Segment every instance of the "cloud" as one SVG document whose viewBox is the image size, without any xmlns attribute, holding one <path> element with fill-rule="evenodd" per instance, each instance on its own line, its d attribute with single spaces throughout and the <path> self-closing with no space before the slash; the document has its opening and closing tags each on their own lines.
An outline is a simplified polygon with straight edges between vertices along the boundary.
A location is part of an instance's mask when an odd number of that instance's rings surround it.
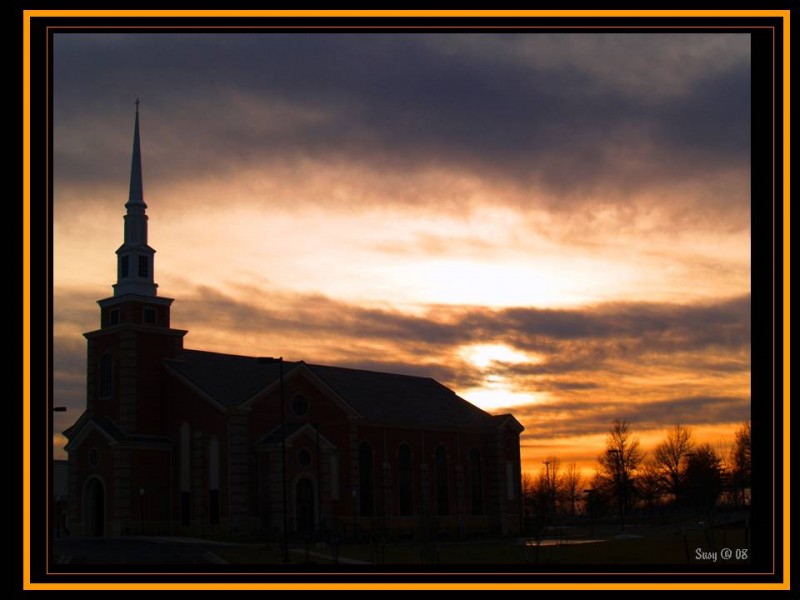
<svg viewBox="0 0 800 600">
<path fill-rule="evenodd" d="M 622 414 L 643 430 L 655 430 L 677 421 L 690 425 L 742 422 L 749 415 L 749 296 L 702 304 L 615 303 L 561 310 L 545 310 L 528 307 L 494 309 L 466 306 L 434 306 L 419 314 L 347 303 L 316 294 L 300 294 L 243 286 L 225 292 L 202 286 L 185 291 L 173 307 L 172 326 L 189 328 L 186 347 L 253 355 L 280 354 L 294 360 L 432 377 L 462 393 L 494 381 L 515 392 L 545 399 L 513 407 L 512 411 L 526 428 L 524 440 L 554 440 L 603 434 L 610 420 Z M 85 344 L 78 332 L 95 327 L 96 312 L 81 290 L 59 290 L 54 298 L 60 334 L 54 338 L 54 385 L 57 402 L 78 411 L 85 397 Z M 464 358 L 463 348 L 475 344 L 504 344 L 532 357 L 511 363 L 498 359 L 481 366 Z"/>
<path fill-rule="evenodd" d="M 257 286 L 239 285 L 225 292 L 202 285 L 182 294 L 173 311 L 173 325 L 197 332 L 215 332 L 256 337 L 268 335 L 293 340 L 299 338 L 348 340 L 348 345 L 390 345 L 394 352 L 408 352 L 408 356 L 447 356 L 450 363 L 460 347 L 476 343 L 502 344 L 541 356 L 541 361 L 494 365 L 497 374 L 517 378 L 546 375 L 566 375 L 599 368 L 615 369 L 634 361 L 643 369 L 663 364 L 725 373 L 749 369 L 750 319 L 750 296 L 686 305 L 663 303 L 610 303 L 566 309 L 541 309 L 530 307 L 499 309 L 465 306 L 432 306 L 420 314 L 402 312 L 398 309 L 365 306 L 333 299 L 320 294 L 281 292 Z M 58 325 L 63 331 L 78 332 L 96 327 L 96 313 L 88 292 L 66 288 L 57 290 L 55 301 Z M 584 380 L 570 384 L 575 389 L 592 384 Z"/>
<path fill-rule="evenodd" d="M 56 35 L 55 48 L 55 164 L 57 185 L 82 187 L 124 181 L 129 158 L 132 90 L 142 96 L 146 178 L 156 185 L 174 185 L 181 181 L 234 180 L 244 171 L 260 171 L 268 177 L 306 179 L 329 165 L 355 167 L 389 178 L 423 178 L 430 172 L 468 173 L 485 187 L 499 183 L 515 192 L 493 200 L 562 213 L 608 201 L 636 206 L 664 201 L 664 189 L 692 185 L 700 194 L 672 195 L 665 206 L 673 211 L 710 210 L 721 217 L 747 209 L 749 161 L 749 45 L 745 36 L 677 35 L 496 36 L 492 35 L 247 35 L 145 34 L 102 36 Z M 388 195 L 354 192 L 349 201 L 437 202 L 425 194 Z M 326 203 L 331 198 L 321 194 L 307 201 Z M 718 194 L 720 186 L 737 193 Z"/>
<path fill-rule="evenodd" d="M 601 360 L 673 352 L 683 352 L 714 348 L 738 349 L 749 346 L 750 298 L 746 296 L 701 304 L 686 305 L 663 303 L 611 303 L 571 309 L 540 309 L 529 307 L 494 309 L 475 307 L 432 307 L 425 315 L 419 316 L 390 309 L 371 308 L 335 300 L 319 294 L 297 294 L 270 292 L 256 287 L 240 286 L 235 297 L 207 287 L 199 287 L 181 300 L 197 328 L 209 324 L 234 331 L 260 329 L 285 332 L 323 332 L 369 340 L 389 340 L 396 344 L 410 343 L 444 347 L 464 345 L 478 341 L 502 342 L 519 349 L 544 352 L 569 349 L 569 355 Z M 531 367 L 512 366 L 508 369 L 543 369 L 538 364 Z M 560 364 L 570 364 L 562 358 Z"/>
<path fill-rule="evenodd" d="M 610 422 L 615 418 L 624 418 L 631 422 L 637 431 L 662 430 L 669 424 L 678 422 L 690 426 L 730 423 L 740 423 L 750 417 L 750 398 L 742 396 L 693 396 L 689 397 L 675 397 L 644 403 L 635 403 L 626 398 L 600 402 L 596 400 L 572 401 L 560 401 L 550 404 L 540 404 L 515 408 L 515 417 L 526 425 L 523 438 L 541 441 L 545 439 L 594 436 L 607 433 Z"/>
<path fill-rule="evenodd" d="M 512 409 L 527 428 L 525 441 L 604 434 L 609 418 L 633 412 L 643 427 L 656 427 L 684 414 L 687 424 L 738 421 L 749 406 L 750 306 L 747 283 L 750 207 L 750 37 L 709 34 L 564 35 L 560 34 L 313 35 L 269 33 L 238 35 L 182 34 L 56 34 L 54 41 L 54 93 L 55 388 L 58 399 L 77 407 L 85 394 L 85 344 L 79 333 L 97 327 L 96 299 L 111 291 L 77 282 L 104 280 L 108 272 L 94 257 L 120 243 L 103 224 L 113 210 L 121 214 L 130 163 L 133 100 L 140 95 L 146 197 L 169 242 L 158 241 L 160 273 L 181 291 L 173 308 L 173 326 L 190 329 L 186 347 L 250 354 L 278 354 L 307 361 L 432 376 L 458 390 L 485 387 L 490 378 L 534 402 Z M 475 343 L 505 346 L 531 360 L 470 363 L 460 350 Z M 475 294 L 474 286 L 518 293 L 512 306 Z M 681 304 L 657 301 L 597 302 L 607 298 L 685 298 Z M 450 291 L 465 281 L 468 293 L 438 297 L 436 284 Z M 291 270 L 301 273 L 290 292 L 279 287 Z M 173 278 L 202 271 L 204 285 Z M 273 282 L 261 280 L 266 262 Z M 585 287 L 562 284 L 587 279 Z"/>
<path fill-rule="evenodd" d="M 74 335 L 56 335 L 53 339 L 53 363 L 52 367 L 53 389 L 53 406 L 64 406 L 68 411 L 54 413 L 54 430 L 58 432 L 62 431 L 72 424 L 76 420 L 85 407 L 86 395 L 86 348 L 85 343 L 81 338 Z"/>
<path fill-rule="evenodd" d="M 705 35 L 672 33 L 667 35 L 629 32 L 622 34 L 571 34 L 538 32 L 495 35 L 444 36 L 426 39 L 444 55 L 458 54 L 468 56 L 470 60 L 491 64 L 510 60 L 525 68 L 550 72 L 555 78 L 564 73 L 581 73 L 593 87 L 613 89 L 617 93 L 657 102 L 673 100 L 690 92 L 696 82 L 706 78 L 711 74 L 724 72 L 742 63 L 750 63 L 750 35 L 723 34 Z"/>
</svg>

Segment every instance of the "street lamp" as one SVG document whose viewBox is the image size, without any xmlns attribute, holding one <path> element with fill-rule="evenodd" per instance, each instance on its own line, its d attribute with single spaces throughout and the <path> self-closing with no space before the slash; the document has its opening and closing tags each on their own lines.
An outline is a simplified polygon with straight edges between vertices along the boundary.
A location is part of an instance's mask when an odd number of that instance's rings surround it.
<svg viewBox="0 0 800 600">
<path fill-rule="evenodd" d="M 551 482 L 550 473 L 550 466 L 551 462 L 549 459 L 542 462 L 546 467 L 547 500 L 548 514 L 551 515 L 554 511 L 555 506 L 554 497 L 554 487 Z M 555 471 L 555 465 L 554 468 Z"/>
<path fill-rule="evenodd" d="M 280 376 L 280 414 L 281 436 L 281 458 L 282 480 L 282 510 L 283 518 L 282 547 L 282 558 L 283 562 L 289 562 L 288 547 L 287 494 L 286 469 L 286 447 L 284 385 L 283 357 L 262 357 L 258 359 L 260 363 L 269 364 L 278 363 Z"/>
<path fill-rule="evenodd" d="M 59 497 L 57 496 L 54 502 L 52 497 L 48 497 L 49 515 L 50 523 L 48 524 L 48 528 L 52 527 L 52 522 L 56 522 L 56 528 L 57 536 L 60 535 L 61 516 L 57 510 L 57 506 L 59 502 Z M 50 427 L 51 448 L 50 459 L 50 474 L 51 490 L 52 488 L 53 482 L 54 461 L 52 452 L 53 448 L 52 443 L 52 435 L 54 428 L 54 420 L 51 413 L 62 412 L 67 412 L 67 406 L 54 406 L 51 408 Z"/>
</svg>

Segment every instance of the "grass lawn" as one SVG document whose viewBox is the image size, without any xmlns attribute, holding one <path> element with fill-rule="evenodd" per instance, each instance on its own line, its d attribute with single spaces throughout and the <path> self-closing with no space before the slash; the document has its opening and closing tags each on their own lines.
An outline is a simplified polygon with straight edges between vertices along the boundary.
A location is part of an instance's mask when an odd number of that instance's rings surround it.
<svg viewBox="0 0 800 600">
<path fill-rule="evenodd" d="M 340 548 L 340 557 L 377 564 L 420 564 L 437 562 L 441 564 L 508 564 L 531 565 L 558 564 L 562 565 L 629 564 L 665 565 L 674 564 L 713 564 L 710 558 L 698 560 L 695 554 L 697 548 L 707 552 L 717 552 L 717 564 L 746 564 L 744 560 L 723 560 L 720 554 L 721 548 L 746 548 L 744 529 L 717 530 L 711 540 L 704 531 L 688 531 L 685 537 L 680 533 L 659 531 L 639 537 L 623 539 L 609 539 L 592 543 L 575 543 L 556 545 L 550 542 L 537 548 L 523 545 L 518 539 L 452 542 L 424 545 L 417 542 L 389 543 L 382 546 L 367 544 L 343 544 Z M 275 544 L 260 546 L 256 545 L 221 547 L 214 552 L 232 564 L 273 564 L 281 562 L 280 547 Z M 310 546 L 309 561 L 318 564 L 334 564 L 330 546 Z M 303 546 L 293 546 L 290 556 L 293 563 L 306 562 Z"/>
<path fill-rule="evenodd" d="M 744 548 L 744 530 L 726 532 L 724 539 L 718 532 L 712 546 L 704 532 L 688 532 L 685 537 L 679 533 L 671 534 L 661 534 L 640 538 L 612 540 L 595 543 L 543 547 L 539 549 L 538 563 L 545 564 L 580 565 L 595 564 L 640 564 L 649 565 L 692 564 L 711 564 L 711 559 L 697 560 L 695 552 L 698 548 L 706 552 L 715 551 L 719 552 L 723 547 Z M 728 561 L 724 561 L 717 555 L 717 564 L 724 562 L 728 564 L 746 564 L 747 561 L 733 559 Z"/>
<path fill-rule="evenodd" d="M 221 546 L 213 550 L 214 554 L 232 564 L 276 564 L 281 562 L 281 557 L 280 546 L 276 544 L 267 544 L 260 546 L 253 544 L 248 545 L 226 546 Z"/>
</svg>

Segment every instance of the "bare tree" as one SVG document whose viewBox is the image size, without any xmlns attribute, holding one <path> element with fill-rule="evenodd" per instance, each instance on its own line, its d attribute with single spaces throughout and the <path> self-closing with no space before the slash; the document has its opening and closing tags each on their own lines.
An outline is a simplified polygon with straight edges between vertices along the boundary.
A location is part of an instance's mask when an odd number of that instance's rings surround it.
<svg viewBox="0 0 800 600">
<path fill-rule="evenodd" d="M 534 475 L 526 470 L 521 476 L 521 491 L 523 502 L 523 520 L 526 531 L 531 529 L 531 523 L 533 516 L 533 509 L 534 503 L 533 499 L 534 487 Z"/>
<path fill-rule="evenodd" d="M 674 496 L 676 503 L 680 503 L 682 488 L 687 461 L 687 457 L 691 454 L 694 447 L 691 430 L 678 423 L 668 431 L 664 440 L 654 450 L 655 466 L 661 473 L 666 490 Z"/>
<path fill-rule="evenodd" d="M 639 493 L 648 511 L 651 512 L 662 496 L 665 488 L 662 470 L 654 460 L 647 460 L 642 463 L 638 477 Z"/>
<path fill-rule="evenodd" d="M 722 467 L 722 461 L 711 445 L 706 443 L 698 447 L 689 459 L 686 471 L 686 495 L 689 502 L 699 513 L 707 513 L 713 510 L 723 489 L 724 479 L 724 473 Z"/>
<path fill-rule="evenodd" d="M 591 531 L 590 535 L 594 535 L 594 523 L 597 518 L 605 514 L 608 508 L 610 500 L 609 495 L 609 489 L 605 481 L 599 473 L 596 473 L 588 482 L 589 488 L 585 490 L 585 513 L 590 519 L 591 527 Z"/>
<path fill-rule="evenodd" d="M 617 418 L 613 422 L 606 439 L 606 450 L 598 458 L 600 476 L 613 491 L 618 500 L 620 521 L 621 528 L 624 529 L 624 514 L 630 506 L 635 490 L 635 480 L 636 472 L 645 456 L 640 448 L 639 438 L 631 433 L 630 425 L 626 420 Z"/>
<path fill-rule="evenodd" d="M 555 456 L 548 456 L 543 463 L 543 467 L 540 473 L 540 486 L 542 490 L 543 497 L 547 503 L 548 513 L 553 518 L 556 514 L 558 501 L 561 496 L 562 487 L 561 464 L 560 460 Z"/>
<path fill-rule="evenodd" d="M 746 490 L 751 487 L 751 424 L 749 420 L 742 424 L 735 434 L 734 446 L 731 452 L 731 483 L 738 504 L 745 504 L 746 500 Z"/>
<path fill-rule="evenodd" d="M 550 497 L 548 481 L 543 468 L 538 474 L 527 472 L 522 475 L 522 485 L 525 535 L 530 536 L 531 543 L 534 547 L 534 556 L 538 558 L 538 549 L 545 534 L 551 519 L 551 513 Z"/>
<path fill-rule="evenodd" d="M 573 462 L 568 465 L 563 477 L 563 488 L 564 494 L 570 506 L 570 513 L 573 518 L 576 514 L 576 507 L 577 501 L 582 492 L 585 480 L 581 472 L 578 468 L 576 463 Z"/>
<path fill-rule="evenodd" d="M 528 471 L 522 473 L 521 481 L 521 485 L 522 493 L 523 497 L 529 497 L 533 493 L 535 482 L 535 478 L 534 474 Z"/>
</svg>

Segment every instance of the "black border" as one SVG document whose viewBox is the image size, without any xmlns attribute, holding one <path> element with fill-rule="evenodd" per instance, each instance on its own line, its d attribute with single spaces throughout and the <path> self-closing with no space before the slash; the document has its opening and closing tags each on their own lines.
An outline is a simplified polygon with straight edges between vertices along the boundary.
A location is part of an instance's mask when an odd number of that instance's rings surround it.
<svg viewBox="0 0 800 600">
<path fill-rule="evenodd" d="M 659 583 L 663 582 L 722 583 L 777 583 L 783 581 L 783 483 L 782 479 L 783 315 L 783 168 L 783 21 L 777 17 L 691 17 L 445 18 L 391 18 L 389 26 L 383 18 L 247 18 L 36 17 L 31 19 L 31 191 L 31 410 L 31 582 L 54 583 L 100 582 L 313 583 L 398 583 L 425 582 L 536 583 L 559 582 L 584 583 Z M 57 567 L 43 560 L 49 480 L 45 475 L 53 452 L 39 423 L 50 420 L 52 401 L 51 363 L 52 299 L 52 195 L 52 119 L 49 68 L 52 57 L 45 54 L 47 36 L 57 30 L 98 32 L 98 28 L 113 28 L 118 31 L 162 31 L 178 27 L 185 31 L 208 30 L 210 22 L 231 31 L 264 26 L 294 27 L 296 31 L 311 32 L 317 27 L 333 27 L 342 31 L 362 31 L 379 27 L 381 31 L 408 31 L 407 27 L 429 31 L 473 31 L 476 26 L 489 31 L 528 31 L 529 27 L 547 26 L 551 32 L 588 31 L 600 26 L 605 32 L 644 28 L 648 31 L 751 31 L 754 40 L 752 146 L 753 189 L 752 214 L 752 390 L 751 405 L 757 464 L 773 467 L 754 470 L 753 549 L 775 548 L 774 575 L 743 574 L 740 567 L 719 570 L 719 574 L 686 574 L 689 569 L 682 566 L 680 572 L 662 571 L 654 574 L 637 565 L 602 566 L 606 573 L 581 575 L 577 570 L 513 575 L 494 573 L 487 576 L 466 571 L 451 575 L 436 573 L 413 575 L 406 569 L 394 571 L 398 575 L 345 575 L 346 565 L 337 565 L 336 576 L 314 577 L 298 567 L 265 577 L 263 566 L 253 570 L 254 576 L 230 574 L 204 566 L 202 573 L 172 574 L 119 569 L 99 575 L 96 565 L 90 573 Z M 754 553 L 752 570 L 770 573 L 774 562 Z M 773 49 L 775 62 L 764 69 L 762 53 L 771 54 Z"/>
</svg>

